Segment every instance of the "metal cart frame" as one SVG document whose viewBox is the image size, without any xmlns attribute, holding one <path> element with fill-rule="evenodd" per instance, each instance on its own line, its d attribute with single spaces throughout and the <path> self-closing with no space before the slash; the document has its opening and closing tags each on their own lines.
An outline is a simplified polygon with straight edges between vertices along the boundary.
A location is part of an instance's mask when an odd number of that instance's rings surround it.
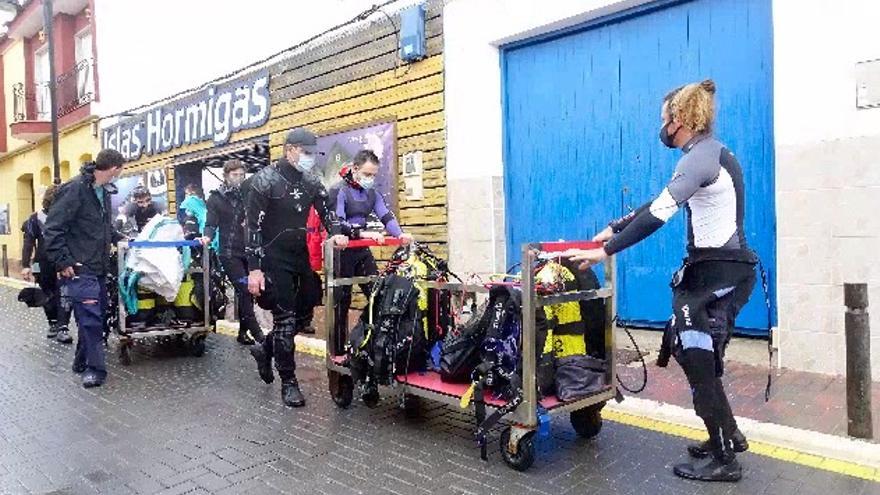
<svg viewBox="0 0 880 495">
<path fill-rule="evenodd" d="M 202 273 L 204 297 L 202 310 L 203 320 L 200 326 L 197 321 L 177 325 L 167 326 L 156 325 L 135 328 L 126 325 L 126 311 L 121 292 L 118 296 L 118 310 L 116 330 L 118 342 L 118 355 L 120 363 L 124 365 L 131 365 L 131 348 L 137 340 L 159 337 L 179 336 L 182 343 L 193 356 L 200 357 L 205 353 L 205 339 L 208 333 L 214 331 L 210 316 L 210 256 L 209 247 L 195 241 L 120 241 L 117 246 L 119 277 L 124 271 L 127 252 L 131 249 L 144 249 L 176 247 L 202 247 L 202 263 L 200 268 L 187 267 L 185 274 Z"/>
<path fill-rule="evenodd" d="M 604 262 L 604 284 L 599 289 L 546 295 L 536 293 L 535 275 L 532 270 L 523 270 L 521 282 L 522 296 L 522 338 L 523 400 L 506 421 L 511 424 L 501 435 L 501 453 L 506 463 L 517 470 L 525 470 L 532 464 L 534 457 L 533 437 L 538 427 L 538 406 L 543 407 L 551 416 L 569 412 L 574 429 L 583 437 L 596 436 L 601 428 L 601 410 L 605 403 L 616 397 L 616 365 L 613 323 L 616 312 L 616 285 L 615 262 L 613 255 Z M 539 401 L 536 384 L 536 311 L 540 306 L 595 299 L 606 299 L 604 340 L 606 364 L 605 386 L 601 391 L 583 398 L 564 403 L 555 398 L 545 398 Z M 353 399 L 353 385 L 349 370 L 334 353 L 336 348 L 334 289 L 375 281 L 379 276 L 343 278 L 334 277 L 338 252 L 329 241 L 324 246 L 326 353 L 326 361 L 331 395 L 339 407 L 347 407 Z M 452 393 L 427 384 L 412 384 L 407 378 L 396 377 L 395 386 L 403 396 L 416 396 L 456 406 L 460 405 L 461 393 Z M 560 253 L 569 249 L 587 249 L 600 247 L 601 243 L 585 242 L 570 242 L 529 243 L 522 246 L 522 267 L 531 267 L 538 257 L 536 250 L 546 253 Z M 419 286 L 454 292 L 489 293 L 488 286 L 445 282 L 419 281 Z M 348 248 L 378 246 L 374 241 L 351 241 Z M 387 239 L 383 246 L 398 245 L 398 239 Z M 499 404 L 486 401 L 486 409 L 497 409 Z"/>
</svg>

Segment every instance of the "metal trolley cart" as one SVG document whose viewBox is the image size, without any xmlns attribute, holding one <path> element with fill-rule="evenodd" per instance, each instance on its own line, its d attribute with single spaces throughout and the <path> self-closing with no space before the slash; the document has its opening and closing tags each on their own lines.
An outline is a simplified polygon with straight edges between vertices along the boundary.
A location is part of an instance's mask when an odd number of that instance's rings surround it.
<svg viewBox="0 0 880 495">
<path fill-rule="evenodd" d="M 201 266 L 189 266 L 184 273 L 189 276 L 201 274 L 203 290 L 201 314 L 194 314 L 192 320 L 188 321 L 176 318 L 166 318 L 159 322 L 147 322 L 133 323 L 127 322 L 127 315 L 121 291 L 118 295 L 118 312 L 116 330 L 118 341 L 118 354 L 119 362 L 124 365 L 131 365 L 131 349 L 136 341 L 152 338 L 175 338 L 177 344 L 184 348 L 193 356 L 201 357 L 205 350 L 205 339 L 208 333 L 214 331 L 210 315 L 210 259 L 208 246 L 202 246 L 199 241 L 120 241 L 118 245 L 118 272 L 121 277 L 125 269 L 126 254 L 130 249 L 185 248 L 198 247 L 202 249 Z M 167 310 L 173 310 L 170 306 Z"/>
<path fill-rule="evenodd" d="M 503 459 L 511 468 L 524 471 L 534 462 L 534 437 L 539 426 L 538 407 L 551 416 L 567 413 L 576 432 L 583 437 L 592 437 L 598 434 L 602 424 L 601 410 L 608 401 L 616 397 L 615 345 L 613 327 L 613 317 L 615 313 L 615 261 L 611 256 L 604 264 L 604 285 L 598 289 L 542 295 L 536 291 L 535 275 L 531 269 L 523 270 L 521 282 L 522 298 L 522 338 L 523 400 L 510 416 L 500 438 L 500 448 Z M 605 318 L 604 345 L 607 364 L 603 389 L 593 394 L 568 402 L 562 402 L 555 395 L 539 400 L 536 387 L 536 310 L 541 306 L 594 299 L 605 299 Z M 335 278 L 335 261 L 339 256 L 328 242 L 325 246 L 325 320 L 327 332 L 327 347 L 326 362 L 331 396 L 339 407 L 348 407 L 353 400 L 354 386 L 344 355 L 339 355 L 334 328 L 334 289 L 373 281 L 379 277 Z M 442 382 L 439 374 L 433 371 L 419 371 L 396 377 L 394 385 L 403 396 L 416 396 L 458 406 L 469 385 Z M 531 267 L 540 255 L 550 255 L 572 249 L 587 249 L 601 247 L 597 242 L 545 242 L 522 245 L 522 267 Z M 490 286 L 430 281 L 419 281 L 420 286 L 453 292 L 488 293 Z M 504 404 L 500 401 L 493 399 L 487 390 L 484 399 L 488 410 L 496 410 Z M 349 247 L 378 246 L 374 241 L 351 241 Z M 386 239 L 385 246 L 400 244 L 397 239 Z"/>
</svg>

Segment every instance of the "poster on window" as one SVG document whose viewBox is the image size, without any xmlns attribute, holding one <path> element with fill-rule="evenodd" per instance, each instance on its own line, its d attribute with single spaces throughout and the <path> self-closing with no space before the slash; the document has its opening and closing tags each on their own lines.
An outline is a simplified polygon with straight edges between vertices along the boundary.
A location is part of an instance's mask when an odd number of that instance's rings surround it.
<svg viewBox="0 0 880 495">
<path fill-rule="evenodd" d="M 379 159 L 379 173 L 376 179 L 375 189 L 382 194 L 389 208 L 393 211 L 397 212 L 397 172 L 396 131 L 394 122 L 386 122 L 317 137 L 317 150 L 326 154 L 318 158 L 319 175 L 328 189 L 340 180 L 338 173 L 342 167 L 350 164 L 356 153 L 364 148 L 373 151 Z"/>
<path fill-rule="evenodd" d="M 8 203 L 4 204 L 0 204 L 0 234 L 7 235 L 11 233 L 10 218 L 10 208 Z"/>
<path fill-rule="evenodd" d="M 155 209 L 162 214 L 168 214 L 168 199 L 165 169 L 158 169 L 143 173 L 119 178 L 115 184 L 118 190 L 117 194 L 111 196 L 112 214 L 114 218 L 131 215 L 133 208 L 132 192 L 137 188 L 142 188 L 148 191 Z"/>
</svg>

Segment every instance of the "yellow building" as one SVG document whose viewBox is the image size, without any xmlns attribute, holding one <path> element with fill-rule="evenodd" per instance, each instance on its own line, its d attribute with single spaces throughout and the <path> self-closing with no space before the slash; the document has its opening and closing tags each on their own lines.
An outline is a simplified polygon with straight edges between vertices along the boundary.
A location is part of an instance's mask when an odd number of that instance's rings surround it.
<svg viewBox="0 0 880 495">
<path fill-rule="evenodd" d="M 35 0 L 27 4 L 10 23 L 7 33 L 0 40 L 0 129 L 0 243 L 3 259 L 0 274 L 14 276 L 19 274 L 22 238 L 21 225 L 34 211 L 39 210 L 43 192 L 54 180 L 50 117 L 48 41 L 42 29 L 42 1 Z M 60 180 L 64 181 L 77 174 L 82 163 L 91 160 L 99 146 L 97 117 L 93 115 L 92 104 L 98 100 L 97 78 L 94 51 L 94 24 L 88 0 L 56 2 L 53 27 L 56 94 L 59 122 L 59 144 Z"/>
</svg>

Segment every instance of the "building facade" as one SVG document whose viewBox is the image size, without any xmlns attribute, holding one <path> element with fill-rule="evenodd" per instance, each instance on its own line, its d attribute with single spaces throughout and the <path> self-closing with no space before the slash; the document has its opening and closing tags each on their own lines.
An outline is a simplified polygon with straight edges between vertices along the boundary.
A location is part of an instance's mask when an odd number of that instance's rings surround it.
<svg viewBox="0 0 880 495">
<path fill-rule="evenodd" d="M 377 186 L 397 213 L 402 227 L 446 256 L 445 137 L 442 16 L 442 1 L 422 3 L 404 2 L 386 8 L 387 17 L 379 12 L 257 67 L 222 80 L 205 83 L 201 89 L 102 122 L 101 146 L 118 149 L 129 159 L 116 201 L 125 201 L 127 192 L 139 184 L 151 187 L 155 200 L 173 214 L 187 184 L 197 184 L 206 193 L 219 183 L 223 162 L 231 158 L 243 159 L 254 170 L 280 157 L 285 134 L 294 127 L 308 127 L 319 137 L 319 148 L 327 154 L 317 163 L 328 185 L 338 180 L 336 173 L 359 149 L 370 148 L 382 160 Z M 397 31 L 414 22 L 420 29 L 422 56 L 408 61 L 400 47 L 403 36 Z"/>
<path fill-rule="evenodd" d="M 20 11 L 8 25 L 8 30 L 0 42 L 0 89 L 0 199 L 0 241 L 5 255 L 4 272 L 16 277 L 19 271 L 22 239 L 21 226 L 30 214 L 39 209 L 43 192 L 55 180 L 51 138 L 49 86 L 49 58 L 46 34 L 43 30 L 43 6 L 40 0 L 24 1 Z M 77 173 L 82 163 L 91 160 L 99 145 L 95 104 L 99 99 L 98 81 L 94 31 L 95 21 L 91 0 L 54 1 L 53 34 L 54 38 L 59 142 L 60 180 L 64 181 Z"/>
<path fill-rule="evenodd" d="M 769 318 L 760 286 L 738 320 L 742 332 L 767 337 L 771 325 L 780 366 L 829 373 L 844 373 L 843 282 L 864 282 L 876 294 L 880 280 L 873 258 L 880 245 L 875 211 L 880 205 L 876 146 L 880 137 L 879 72 L 880 42 L 868 21 L 879 14 L 876 2 L 855 0 L 844 10 L 824 2 L 675 0 L 565 0 L 554 2 L 459 0 L 449 3 L 444 14 L 450 255 L 453 268 L 463 272 L 502 271 L 518 260 L 521 244 L 528 241 L 589 238 L 611 219 L 654 198 L 670 177 L 678 154 L 664 149 L 658 140 L 660 102 L 670 88 L 711 77 L 717 83 L 718 135 L 738 157 L 744 168 L 747 189 L 746 236 L 768 270 L 771 307 Z M 684 254 L 683 214 L 650 239 L 618 257 L 620 318 L 644 326 L 660 326 L 670 313 L 669 278 Z M 872 340 L 874 378 L 880 378 L 880 338 Z M 815 36 L 815 25 L 823 25 L 827 35 Z"/>
</svg>

